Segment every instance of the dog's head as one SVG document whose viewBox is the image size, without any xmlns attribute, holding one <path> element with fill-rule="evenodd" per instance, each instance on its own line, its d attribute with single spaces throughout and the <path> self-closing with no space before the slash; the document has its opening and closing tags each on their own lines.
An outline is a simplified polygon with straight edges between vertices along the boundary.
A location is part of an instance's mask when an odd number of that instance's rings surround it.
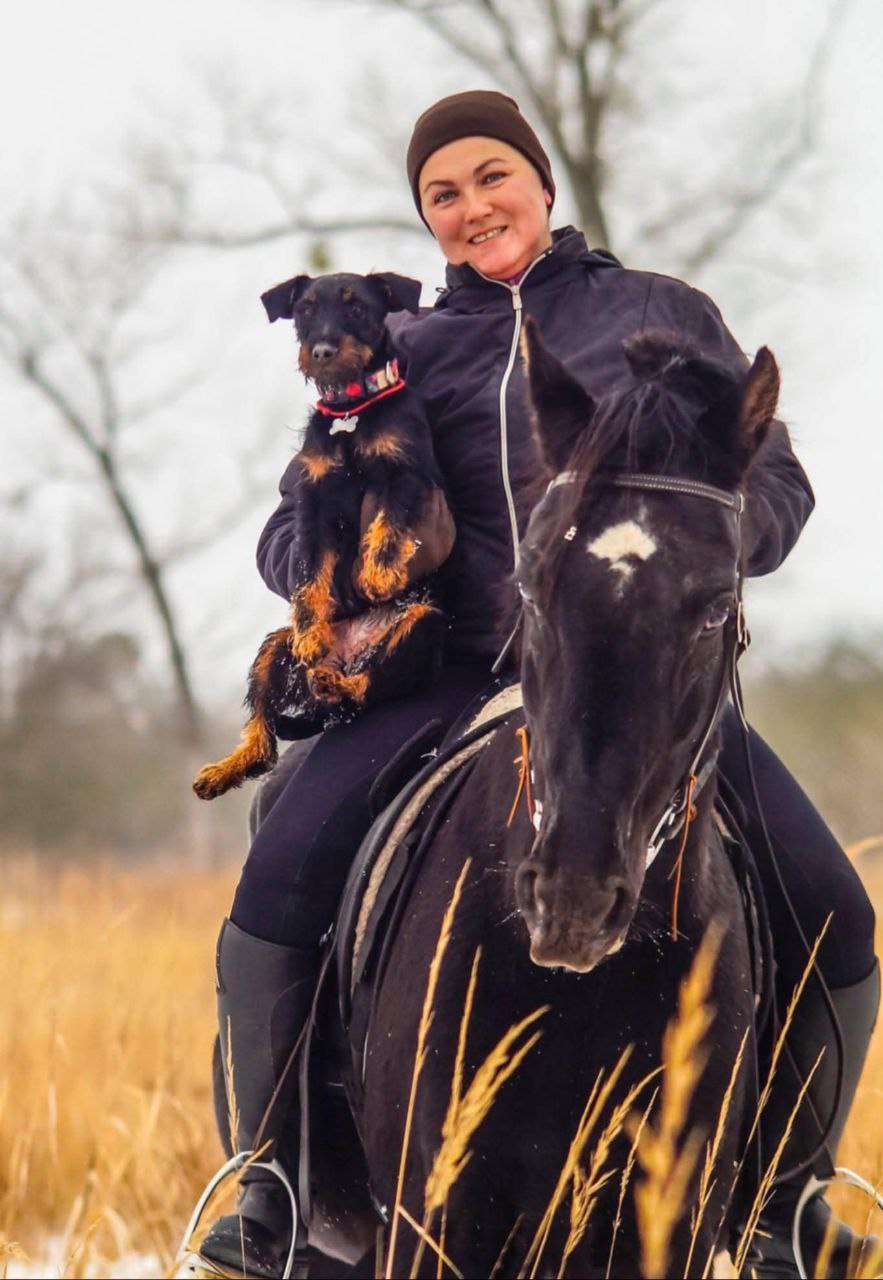
<svg viewBox="0 0 883 1280">
<path fill-rule="evenodd" d="M 390 312 L 405 309 L 417 313 L 421 288 L 419 281 L 391 273 L 361 275 L 338 273 L 314 278 L 302 274 L 273 287 L 261 296 L 270 321 L 292 318 L 299 343 L 299 366 L 305 376 L 315 381 L 320 388 L 342 388 L 360 376 L 383 350 L 386 338 L 385 318 Z"/>
</svg>

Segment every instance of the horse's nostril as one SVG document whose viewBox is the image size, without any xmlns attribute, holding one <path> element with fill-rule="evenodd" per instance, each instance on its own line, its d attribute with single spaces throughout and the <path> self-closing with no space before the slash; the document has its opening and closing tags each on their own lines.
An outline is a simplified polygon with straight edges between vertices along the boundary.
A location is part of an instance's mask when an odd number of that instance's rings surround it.
<svg viewBox="0 0 883 1280">
<path fill-rule="evenodd" d="M 516 874 L 516 890 L 518 903 L 520 910 L 536 910 L 538 903 L 536 889 L 538 874 L 536 870 L 528 867 L 521 867 Z"/>
<path fill-rule="evenodd" d="M 603 923 L 604 927 L 616 930 L 625 924 L 630 908 L 630 898 L 624 882 L 613 883 L 608 886 L 607 893 L 611 896 L 612 900 L 604 916 Z"/>
</svg>

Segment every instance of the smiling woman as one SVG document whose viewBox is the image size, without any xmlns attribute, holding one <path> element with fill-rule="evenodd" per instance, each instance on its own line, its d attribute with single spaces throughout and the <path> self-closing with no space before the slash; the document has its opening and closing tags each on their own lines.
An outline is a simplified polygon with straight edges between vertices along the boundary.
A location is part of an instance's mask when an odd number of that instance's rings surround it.
<svg viewBox="0 0 883 1280">
<path fill-rule="evenodd" d="M 487 277 L 511 281 L 552 245 L 549 217 L 556 193 L 548 156 L 513 100 L 495 92 L 478 90 L 460 94 L 433 106 L 418 119 L 408 151 L 407 170 L 417 209 L 437 240 L 447 262 L 457 265 L 467 263 Z M 485 128 L 471 132 L 477 119 Z"/>
<path fill-rule="evenodd" d="M 455 264 L 467 263 L 489 278 L 508 280 L 518 276 L 552 244 L 548 213 L 553 199 L 533 165 L 519 151 L 498 140 L 477 136 L 454 141 L 433 154 L 422 168 L 419 183 L 422 213 L 447 260 Z"/>
</svg>

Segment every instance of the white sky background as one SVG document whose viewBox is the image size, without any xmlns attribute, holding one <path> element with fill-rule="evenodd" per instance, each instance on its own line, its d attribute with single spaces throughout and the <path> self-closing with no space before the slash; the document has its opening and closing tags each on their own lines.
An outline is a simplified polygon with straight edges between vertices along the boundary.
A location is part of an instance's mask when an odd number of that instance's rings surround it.
<svg viewBox="0 0 883 1280">
<path fill-rule="evenodd" d="M 759 649 L 780 658 L 792 648 L 804 652 L 834 633 L 883 634 L 880 519 L 883 455 L 877 349 L 883 262 L 879 233 L 883 191 L 878 121 L 883 117 L 883 27 L 878 0 L 853 0 L 839 25 L 826 78 L 820 144 L 803 195 L 775 216 L 759 216 L 752 234 L 697 283 L 713 296 L 745 349 L 770 344 L 783 366 L 783 409 L 816 490 L 818 507 L 797 548 L 775 579 L 751 588 L 754 630 Z M 166 110 L 199 131 L 201 67 L 222 67 L 228 79 L 271 88 L 308 105 L 292 123 L 291 164 L 326 180 L 325 139 L 375 112 L 381 95 L 398 123 L 393 152 L 419 110 L 445 92 L 488 84 L 398 17 L 337 0 L 140 0 L 32 0 L 6 6 L 0 61 L 0 198 L 7 204 L 50 197 L 93 175 L 111 173 L 127 130 L 149 130 Z M 186 264 L 176 287 L 176 306 L 188 314 L 187 340 L 219 367 L 162 438 L 171 460 L 183 429 L 206 441 L 205 474 L 165 467 L 142 494 L 153 527 L 171 529 L 183 513 L 210 520 L 213 493 L 229 482 L 237 439 L 269 421 L 278 426 L 267 461 L 266 501 L 215 550 L 173 579 L 191 640 L 211 626 L 214 681 L 200 680 L 203 689 L 238 689 L 259 637 L 283 618 L 284 605 L 268 596 L 252 565 L 255 537 L 275 501 L 275 482 L 292 450 L 292 426 L 301 423 L 307 399 L 291 364 L 290 334 L 268 330 L 257 300 L 264 287 L 306 266 L 304 244 L 291 240 L 214 258 L 217 292 L 190 291 Z M 732 123 L 761 96 L 785 91 L 800 72 L 826 9 L 821 0 L 660 0 L 658 22 L 678 34 L 662 47 L 668 60 L 663 77 L 676 95 L 687 76 L 694 92 L 658 132 L 645 133 L 654 155 L 647 172 L 686 173 L 685 152 L 698 173 L 732 144 Z M 0 409 L 4 456 L 27 475 L 27 458 L 54 456 L 60 438 L 52 425 L 0 372 Z M 336 269 L 399 269 L 424 279 L 426 302 L 442 278 L 442 264 L 428 237 L 385 241 L 384 256 L 350 238 L 334 245 Z M 30 513 L 63 543 L 72 511 L 88 519 L 87 493 L 51 484 Z M 404 212 L 404 178 L 391 156 L 387 190 L 371 190 L 360 177 L 341 192 L 341 213 L 396 193 Z M 648 253 L 631 263 L 666 272 L 672 266 Z M 366 68 L 376 79 L 370 95 L 360 86 Z M 573 212 L 561 198 L 557 222 L 569 221 Z M 157 361 L 170 349 L 157 339 Z"/>
</svg>

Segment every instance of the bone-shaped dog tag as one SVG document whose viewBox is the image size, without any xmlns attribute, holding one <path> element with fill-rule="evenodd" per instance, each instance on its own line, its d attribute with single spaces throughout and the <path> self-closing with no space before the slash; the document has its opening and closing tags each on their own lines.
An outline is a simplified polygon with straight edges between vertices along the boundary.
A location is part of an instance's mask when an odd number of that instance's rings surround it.
<svg viewBox="0 0 883 1280">
<path fill-rule="evenodd" d="M 352 416 L 339 419 L 334 422 L 329 428 L 329 436 L 339 432 L 353 433 L 358 425 L 358 416 Z"/>
</svg>

